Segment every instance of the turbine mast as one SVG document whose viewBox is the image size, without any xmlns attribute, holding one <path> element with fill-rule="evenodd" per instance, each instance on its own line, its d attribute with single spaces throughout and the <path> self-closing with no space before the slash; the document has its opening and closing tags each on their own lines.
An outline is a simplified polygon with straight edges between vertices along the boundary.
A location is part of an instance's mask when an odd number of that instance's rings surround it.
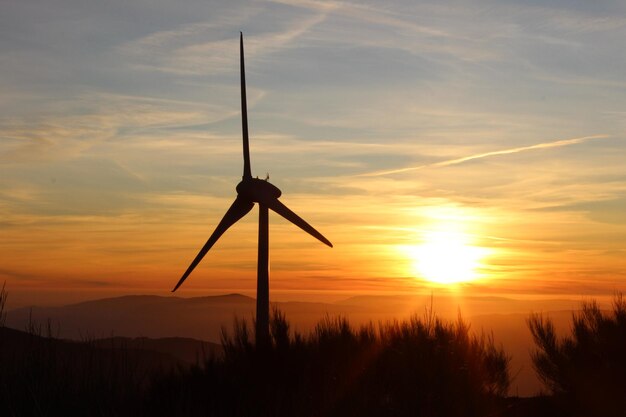
<svg viewBox="0 0 626 417">
<path fill-rule="evenodd" d="M 247 112 L 246 86 L 245 79 L 244 52 L 243 35 L 240 31 L 240 65 L 241 87 L 241 105 L 242 121 L 243 143 L 243 154 L 244 162 L 243 179 L 252 178 L 250 164 L 249 141 L 248 129 Z"/>
<path fill-rule="evenodd" d="M 270 338 L 269 312 L 270 308 L 269 301 L 269 223 L 268 208 L 264 203 L 259 203 L 258 253 L 257 276 L 257 294 L 255 340 L 257 347 L 264 349 L 271 345 Z"/>
</svg>

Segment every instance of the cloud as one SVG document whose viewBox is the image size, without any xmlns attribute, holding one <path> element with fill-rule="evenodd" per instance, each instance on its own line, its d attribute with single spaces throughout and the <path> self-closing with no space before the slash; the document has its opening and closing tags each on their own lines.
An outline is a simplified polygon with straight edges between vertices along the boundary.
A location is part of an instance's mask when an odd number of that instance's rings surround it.
<svg viewBox="0 0 626 417">
<path fill-rule="evenodd" d="M 442 167 L 459 164 L 472 160 L 486 158 L 494 156 L 504 155 L 542 149 L 546 149 L 573 145 L 596 139 L 604 139 L 611 136 L 601 134 L 568 139 L 559 140 L 550 142 L 546 142 L 528 146 L 505 149 L 503 150 L 480 153 L 464 157 L 428 164 L 391 170 L 360 174 L 360 176 L 381 176 L 402 173 L 429 168 L 433 168 Z"/>
<path fill-rule="evenodd" d="M 90 94 L 86 93 L 70 99 L 61 100 L 48 108 L 43 115 L 35 115 L 17 119 L 0 120 L 0 136 L 3 140 L 0 144 L 0 162 L 7 164 L 23 164 L 28 162 L 57 160 L 77 157 L 99 143 L 109 140 L 119 140 L 141 136 L 150 130 L 154 136 L 156 131 L 203 123 L 213 123 L 232 116 L 233 110 L 217 105 L 197 104 L 189 101 L 152 98 L 100 93 L 95 92 Z"/>
<path fill-rule="evenodd" d="M 222 21 L 220 25 L 209 23 L 196 23 L 183 25 L 176 29 L 153 33 L 149 35 L 126 43 L 116 49 L 123 55 L 130 58 L 134 68 L 184 75 L 203 75 L 230 72 L 237 69 L 239 64 L 238 43 L 236 37 L 207 41 L 206 39 L 216 38 L 224 25 Z M 291 46 L 293 41 L 326 19 L 326 13 L 323 11 L 312 15 L 287 18 L 285 23 L 269 32 L 256 34 L 245 40 L 246 56 L 247 61 L 261 58 Z M 243 19 L 227 20 L 227 26 L 245 26 Z M 254 19 L 253 12 L 244 15 L 249 19 Z"/>
</svg>

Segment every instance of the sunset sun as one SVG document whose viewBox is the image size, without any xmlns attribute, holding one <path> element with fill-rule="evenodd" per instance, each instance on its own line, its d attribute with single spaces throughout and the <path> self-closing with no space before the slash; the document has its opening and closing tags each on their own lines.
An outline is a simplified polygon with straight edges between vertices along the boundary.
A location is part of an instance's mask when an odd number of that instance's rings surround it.
<svg viewBox="0 0 626 417">
<path fill-rule="evenodd" d="M 408 249 L 413 273 L 432 283 L 443 284 L 449 284 L 472 281 L 480 277 L 478 270 L 487 251 L 486 249 L 472 245 L 470 238 L 462 232 L 451 230 L 433 230 L 425 233 L 423 237 L 423 243 Z"/>
</svg>

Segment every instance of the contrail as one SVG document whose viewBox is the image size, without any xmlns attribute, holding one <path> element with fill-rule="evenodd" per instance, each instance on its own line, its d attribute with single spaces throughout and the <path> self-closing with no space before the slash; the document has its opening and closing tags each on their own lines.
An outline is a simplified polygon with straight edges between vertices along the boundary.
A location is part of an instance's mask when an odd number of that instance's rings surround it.
<svg viewBox="0 0 626 417">
<path fill-rule="evenodd" d="M 560 140 L 521 147 L 507 149 L 482 153 L 454 159 L 442 161 L 434 163 L 411 167 L 402 168 L 393 170 L 372 172 L 358 175 L 359 176 L 381 176 L 412 171 L 419 170 L 426 168 L 442 167 L 459 164 L 467 161 L 500 155 L 512 154 L 531 150 L 542 149 L 566 146 L 577 144 L 595 139 L 609 138 L 609 135 L 601 134 L 603 135 L 596 135 Z"/>
</svg>

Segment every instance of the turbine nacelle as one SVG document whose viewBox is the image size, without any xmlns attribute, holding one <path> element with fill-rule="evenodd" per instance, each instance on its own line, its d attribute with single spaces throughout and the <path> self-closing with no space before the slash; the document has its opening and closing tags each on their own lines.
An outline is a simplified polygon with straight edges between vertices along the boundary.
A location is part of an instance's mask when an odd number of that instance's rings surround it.
<svg viewBox="0 0 626 417">
<path fill-rule="evenodd" d="M 266 180 L 255 178 L 244 178 L 236 187 L 236 189 L 238 196 L 249 201 L 257 203 L 263 203 L 269 200 L 278 199 L 282 194 L 281 190 Z"/>
</svg>

